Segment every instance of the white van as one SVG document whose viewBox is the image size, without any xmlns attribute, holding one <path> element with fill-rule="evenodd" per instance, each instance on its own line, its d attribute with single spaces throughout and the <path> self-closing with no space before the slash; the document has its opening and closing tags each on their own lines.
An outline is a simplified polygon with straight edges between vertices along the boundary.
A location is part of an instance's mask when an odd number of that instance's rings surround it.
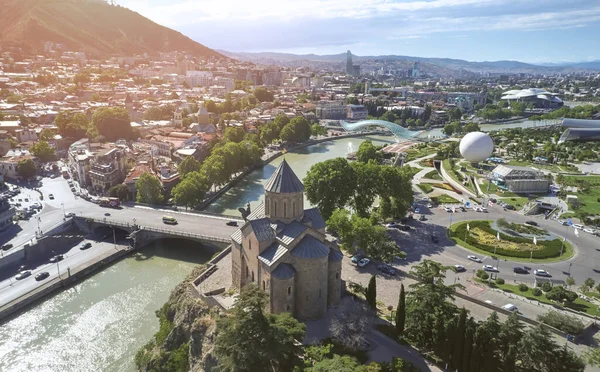
<svg viewBox="0 0 600 372">
<path fill-rule="evenodd" d="M 584 225 L 578 224 L 574 224 L 572 225 L 575 229 L 582 230 L 584 229 Z"/>
<path fill-rule="evenodd" d="M 518 310 L 518 308 L 514 305 L 509 303 L 503 306 L 502 305 L 502 309 L 509 311 L 517 312 Z"/>
</svg>

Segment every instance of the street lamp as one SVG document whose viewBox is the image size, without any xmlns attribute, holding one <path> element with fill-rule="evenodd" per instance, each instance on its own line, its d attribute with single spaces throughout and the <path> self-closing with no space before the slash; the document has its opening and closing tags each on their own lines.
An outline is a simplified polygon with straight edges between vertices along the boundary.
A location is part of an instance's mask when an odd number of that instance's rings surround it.
<svg viewBox="0 0 600 372">
<path fill-rule="evenodd" d="M 61 205 L 63 210 L 63 214 L 65 217 L 66 214 L 64 204 L 64 202 L 61 202 Z"/>
<path fill-rule="evenodd" d="M 58 257 L 57 258 L 57 263 L 56 261 L 57 267 L 57 272 L 59 279 L 60 277 L 59 262 Z M 56 256 L 54 257 L 58 256 L 55 251 L 52 251 L 52 253 Z"/>
<path fill-rule="evenodd" d="M 114 227 L 111 226 L 111 228 L 113 232 L 113 238 L 114 246 L 115 250 L 117 250 L 116 239 L 116 235 Z"/>
<path fill-rule="evenodd" d="M 133 221 L 134 228 L 136 225 L 136 219 L 134 216 Z"/>
</svg>

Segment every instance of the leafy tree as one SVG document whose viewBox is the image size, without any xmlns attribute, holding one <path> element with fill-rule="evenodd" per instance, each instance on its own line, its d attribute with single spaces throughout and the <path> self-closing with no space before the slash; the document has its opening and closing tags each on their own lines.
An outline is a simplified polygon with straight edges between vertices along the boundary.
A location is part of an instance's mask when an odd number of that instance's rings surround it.
<svg viewBox="0 0 600 372">
<path fill-rule="evenodd" d="M 305 371 L 310 372 L 328 372 L 332 371 L 343 372 L 368 372 L 366 367 L 360 364 L 353 358 L 349 356 L 343 356 L 335 355 L 330 359 L 325 359 L 320 362 L 316 364 L 312 367 L 305 370 Z"/>
<path fill-rule="evenodd" d="M 54 122 L 58 128 L 60 134 L 64 137 L 69 137 L 75 139 L 80 139 L 86 136 L 87 131 L 90 125 L 88 118 L 84 113 L 71 113 L 63 111 L 57 115 Z"/>
<path fill-rule="evenodd" d="M 241 127 L 230 127 L 225 129 L 224 133 L 224 137 L 225 141 L 231 142 L 235 142 L 237 143 L 242 141 L 245 135 L 245 130 Z"/>
<path fill-rule="evenodd" d="M 122 138 L 125 139 L 135 139 L 135 134 L 132 129 L 130 124 L 129 115 L 126 109 L 122 107 L 114 107 L 110 108 L 104 107 L 96 110 L 92 116 L 92 122 L 98 133 L 110 141 L 114 141 Z"/>
<path fill-rule="evenodd" d="M 184 205 L 186 208 L 197 205 L 203 201 L 206 193 L 210 186 L 209 182 L 205 175 L 197 171 L 190 173 L 178 184 L 173 188 L 172 192 L 175 202 L 180 205 Z"/>
<path fill-rule="evenodd" d="M 595 347 L 597 348 L 590 348 L 584 355 L 585 360 L 592 366 L 596 367 L 600 366 L 600 347 Z"/>
<path fill-rule="evenodd" d="M 155 204 L 159 204 L 163 202 L 163 189 L 161 184 L 157 177 L 148 172 L 144 172 L 139 178 L 136 183 L 136 189 L 137 195 L 136 200 L 138 203 Z"/>
<path fill-rule="evenodd" d="M 587 278 L 584 282 L 584 287 L 587 289 L 584 291 L 589 291 L 590 289 L 594 287 L 595 283 L 594 279 L 590 278 Z"/>
<path fill-rule="evenodd" d="M 281 130 L 280 135 L 280 139 L 285 142 L 295 142 L 295 141 L 297 137 L 294 127 L 292 124 L 288 124 Z"/>
<path fill-rule="evenodd" d="M 371 160 L 378 162 L 380 160 L 381 156 L 377 149 L 370 140 L 366 140 L 361 143 L 356 154 L 358 162 L 367 163 Z"/>
<path fill-rule="evenodd" d="M 572 286 L 576 284 L 575 280 L 572 276 L 568 276 L 570 277 L 567 277 L 566 282 L 567 286 L 571 287 Z"/>
<path fill-rule="evenodd" d="M 349 244 L 350 248 L 354 243 L 356 235 L 353 224 L 351 220 L 351 216 L 350 212 L 346 209 L 336 209 L 332 214 L 327 221 L 327 228 L 330 232 L 334 232 L 338 234 L 342 243 L 345 246 Z"/>
<path fill-rule="evenodd" d="M 428 122 L 430 119 L 432 113 L 432 109 L 430 105 L 425 105 L 425 108 L 423 114 L 423 120 L 424 122 Z"/>
<path fill-rule="evenodd" d="M 458 316 L 458 320 L 456 330 L 453 339 L 448 341 L 453 342 L 453 352 L 451 358 L 451 365 L 455 368 L 459 368 L 462 364 L 462 359 L 464 352 L 465 347 L 464 346 L 466 334 L 467 310 L 463 307 L 460 311 Z"/>
<path fill-rule="evenodd" d="M 400 292 L 399 299 L 396 311 L 395 322 L 396 331 L 398 335 L 402 335 L 404 333 L 406 313 L 406 299 L 405 288 L 402 282 Z"/>
<path fill-rule="evenodd" d="M 345 158 L 335 158 L 318 163 L 312 166 L 304 179 L 304 184 L 307 198 L 312 204 L 317 206 L 325 219 L 329 218 L 335 209 L 340 209 L 345 207 L 355 191 L 356 179 L 354 170 Z"/>
<path fill-rule="evenodd" d="M 201 167 L 201 163 L 191 156 L 187 156 L 181 163 L 178 168 L 178 171 L 181 176 L 184 177 L 188 174 L 193 172 L 197 172 L 200 171 Z"/>
<path fill-rule="evenodd" d="M 280 130 L 276 123 L 274 122 L 270 122 L 260 128 L 260 138 L 263 142 L 268 144 L 272 142 L 276 139 L 279 138 Z"/>
<path fill-rule="evenodd" d="M 37 157 L 43 162 L 47 162 L 55 160 L 56 156 L 55 149 L 49 145 L 47 141 L 39 141 L 34 144 L 30 149 L 31 153 Z"/>
<path fill-rule="evenodd" d="M 26 160 L 21 160 L 17 165 L 17 172 L 20 177 L 26 178 L 30 178 L 36 175 L 37 169 L 35 164 L 32 159 L 24 159 Z"/>
<path fill-rule="evenodd" d="M 124 184 L 119 184 L 110 188 L 108 192 L 111 197 L 115 197 L 120 198 L 118 199 L 122 201 L 126 200 L 128 195 L 129 191 L 128 187 Z"/>
<path fill-rule="evenodd" d="M 356 188 L 353 196 L 351 200 L 351 204 L 354 208 L 359 216 L 366 217 L 369 215 L 369 211 L 377 196 L 381 186 L 380 177 L 380 166 L 372 162 L 367 164 L 359 161 L 350 164 L 353 169 L 356 176 Z"/>
<path fill-rule="evenodd" d="M 567 301 L 568 302 L 572 302 L 576 300 L 578 296 L 575 292 L 570 291 L 566 290 L 561 286 L 555 286 L 545 295 L 549 300 L 559 302 Z"/>
<path fill-rule="evenodd" d="M 45 141 L 52 140 L 55 135 L 55 131 L 52 129 L 48 128 L 44 128 L 40 133 L 39 139 L 42 141 Z M 1 121 L 1 117 L 0 119 Z"/>
<path fill-rule="evenodd" d="M 300 341 L 304 338 L 305 326 L 293 318 L 289 313 L 276 314 L 267 314 L 263 312 L 267 302 L 267 294 L 256 286 L 252 284 L 243 288 L 229 315 L 218 320 L 218 327 L 219 331 L 216 338 L 214 351 L 219 363 L 220 370 L 227 372 L 250 372 L 262 370 L 279 371 L 289 371 L 302 364 L 298 356 L 302 355 Z"/>
<path fill-rule="evenodd" d="M 538 315 L 537 319 L 542 322 L 567 333 L 573 335 L 577 335 L 581 334 L 584 330 L 584 326 L 583 322 L 579 319 L 565 314 L 560 313 L 556 311 L 549 311 L 544 314 Z"/>
<path fill-rule="evenodd" d="M 561 371 L 583 372 L 585 368 L 585 364 L 570 350 L 565 350 L 557 345 L 554 341 L 552 336 L 544 326 L 539 325 L 535 327 L 532 327 L 524 333 L 519 345 L 518 354 L 517 359 L 521 361 L 521 369 L 528 371 Z M 566 369 L 567 367 L 572 369 Z"/>
<path fill-rule="evenodd" d="M 312 136 L 323 136 L 327 135 L 328 132 L 326 127 L 323 126 L 318 124 L 319 123 L 315 123 L 311 125 L 310 130 Z"/>
<path fill-rule="evenodd" d="M 528 291 L 529 289 L 529 288 L 526 284 L 520 283 L 522 284 L 519 284 L 518 288 L 520 292 L 524 292 L 523 293 Z"/>
<path fill-rule="evenodd" d="M 376 310 L 377 306 L 376 301 L 376 275 L 372 275 L 372 276 L 369 282 L 366 293 L 366 300 L 372 310 Z"/>
<path fill-rule="evenodd" d="M 374 320 L 373 311 L 365 303 L 356 301 L 352 303 L 352 306 L 348 306 L 339 312 L 335 314 L 331 321 L 329 330 L 332 338 L 350 350 L 359 350 L 364 349 L 367 345 L 368 337 L 373 327 Z"/>
<path fill-rule="evenodd" d="M 253 95 L 261 102 L 272 102 L 274 99 L 274 94 L 263 87 L 258 87 L 254 90 Z"/>
</svg>

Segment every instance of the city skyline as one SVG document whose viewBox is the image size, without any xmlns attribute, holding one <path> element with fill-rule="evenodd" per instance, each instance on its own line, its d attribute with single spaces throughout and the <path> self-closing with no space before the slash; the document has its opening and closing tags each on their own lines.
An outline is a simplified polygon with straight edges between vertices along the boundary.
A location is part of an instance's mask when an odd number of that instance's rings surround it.
<svg viewBox="0 0 600 372">
<path fill-rule="evenodd" d="M 366 3 L 354 0 L 341 2 L 334 0 L 301 2 L 260 0 L 252 3 L 233 0 L 215 2 L 180 0 L 121 0 L 118 4 L 134 10 L 160 24 L 172 28 L 209 47 L 234 52 L 281 52 L 301 54 L 338 54 L 350 48 L 355 55 L 406 55 L 422 57 L 456 58 L 473 61 L 514 60 L 532 63 L 589 61 L 600 59 L 598 52 L 600 41 L 593 36 L 600 34 L 600 6 L 583 0 L 576 0 L 566 3 L 556 0 L 544 0 L 533 3 L 523 3 L 511 0 L 463 0 L 395 1 L 376 0 Z"/>
</svg>

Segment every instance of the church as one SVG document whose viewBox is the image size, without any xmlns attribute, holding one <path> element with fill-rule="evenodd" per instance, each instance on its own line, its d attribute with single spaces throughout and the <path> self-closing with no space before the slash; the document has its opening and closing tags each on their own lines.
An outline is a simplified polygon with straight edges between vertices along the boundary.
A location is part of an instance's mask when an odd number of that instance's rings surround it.
<svg viewBox="0 0 600 372">
<path fill-rule="evenodd" d="M 339 305 L 342 287 L 341 272 L 342 254 L 338 246 L 325 239 L 325 222 L 317 208 L 304 209 L 304 186 L 284 159 L 264 186 L 265 192 L 264 202 L 248 216 L 244 225 L 232 235 L 232 285 L 239 289 L 250 283 L 255 283 L 269 294 L 269 311 L 273 313 L 289 312 L 298 319 L 315 319 L 325 316 L 328 307 Z"/>
</svg>

